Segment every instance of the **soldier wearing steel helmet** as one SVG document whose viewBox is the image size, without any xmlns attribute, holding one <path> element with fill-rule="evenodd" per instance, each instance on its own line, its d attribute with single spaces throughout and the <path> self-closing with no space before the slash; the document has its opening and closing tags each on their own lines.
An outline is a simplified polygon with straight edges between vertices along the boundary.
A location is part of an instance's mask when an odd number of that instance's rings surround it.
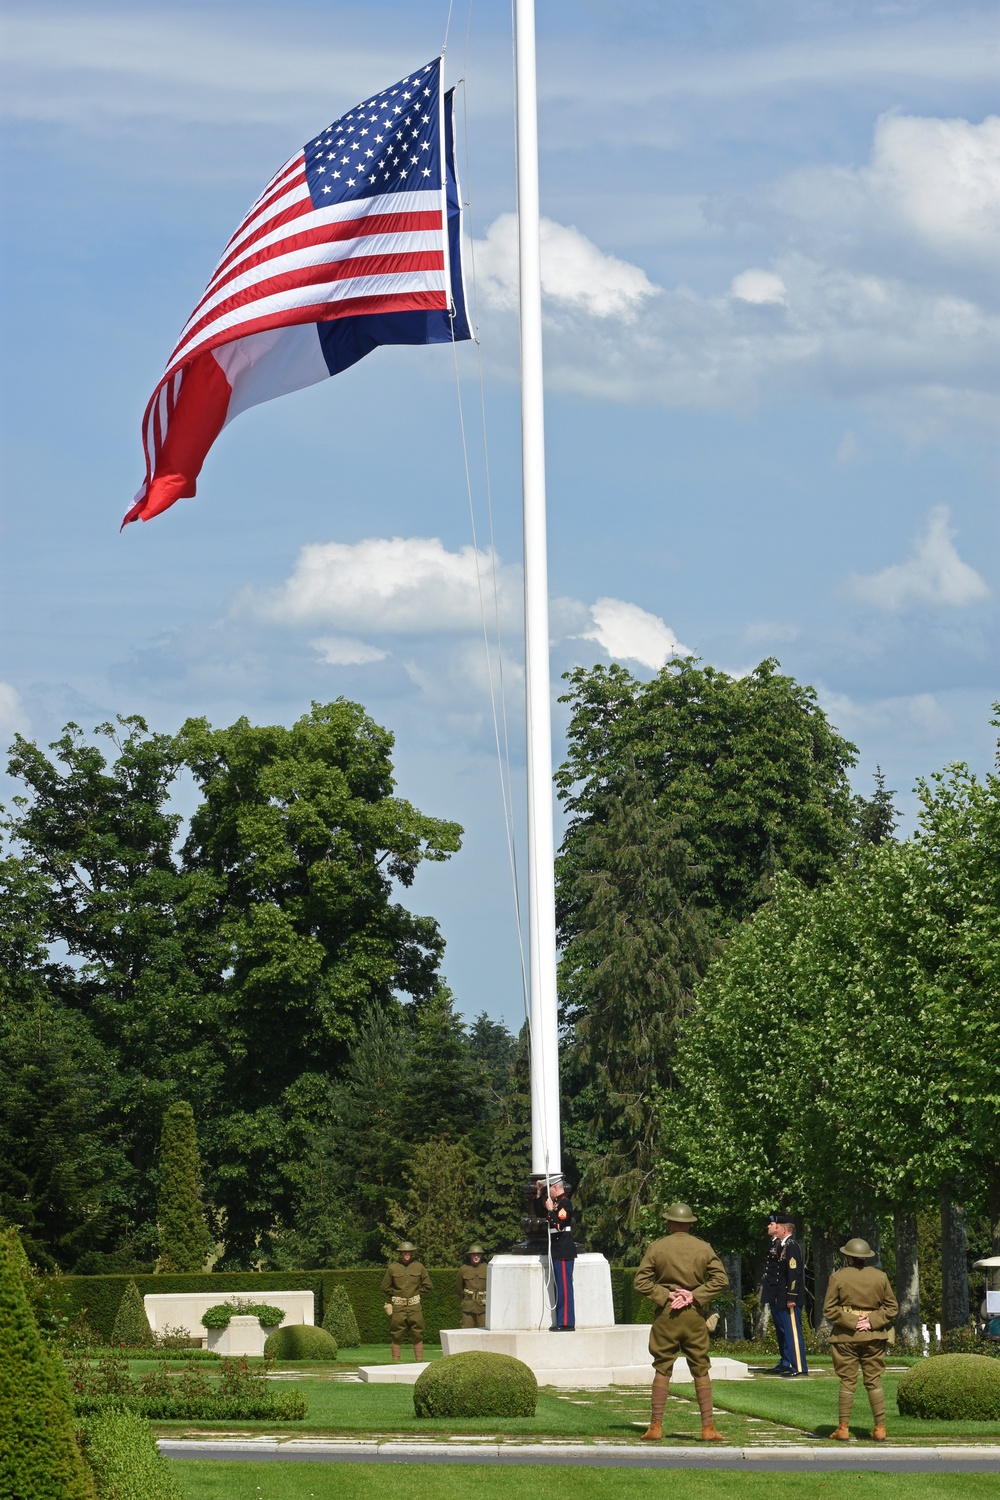
<svg viewBox="0 0 1000 1500">
<path fill-rule="evenodd" d="M 434 1290 L 424 1265 L 415 1258 L 415 1247 L 410 1241 L 403 1241 L 398 1246 L 396 1259 L 391 1261 L 381 1283 L 381 1290 L 389 1297 L 384 1308 L 390 1319 L 390 1335 L 393 1362 L 401 1361 L 401 1347 L 404 1336 L 412 1340 L 415 1362 L 422 1362 L 424 1322 L 420 1295 Z"/>
<path fill-rule="evenodd" d="M 683 1354 L 692 1373 L 702 1422 L 702 1440 L 717 1442 L 724 1440 L 712 1421 L 712 1400 L 707 1313 L 712 1299 L 728 1288 L 728 1276 L 713 1247 L 690 1231 L 697 1219 L 688 1205 L 677 1201 L 664 1212 L 669 1233 L 648 1247 L 634 1280 L 634 1289 L 657 1306 L 648 1345 L 655 1369 L 650 1424 L 642 1439 L 649 1442 L 662 1438 L 662 1419 L 669 1389 L 670 1378 L 677 1356 Z"/>
<path fill-rule="evenodd" d="M 461 1300 L 461 1328 L 485 1328 L 487 1271 L 484 1250 L 480 1244 L 472 1244 L 467 1252 L 465 1263 L 459 1268 L 456 1279 L 456 1291 Z"/>
<path fill-rule="evenodd" d="M 881 1381 L 890 1340 L 890 1325 L 898 1310 L 897 1300 L 885 1273 L 870 1264 L 876 1254 L 865 1240 L 854 1237 L 839 1249 L 847 1263 L 829 1279 L 823 1313 L 831 1325 L 830 1346 L 834 1369 L 840 1381 L 837 1429 L 830 1435 L 834 1440 L 847 1441 L 850 1436 L 849 1424 L 859 1373 L 866 1388 L 873 1416 L 873 1439 L 881 1443 L 886 1439 L 886 1403 Z"/>
</svg>

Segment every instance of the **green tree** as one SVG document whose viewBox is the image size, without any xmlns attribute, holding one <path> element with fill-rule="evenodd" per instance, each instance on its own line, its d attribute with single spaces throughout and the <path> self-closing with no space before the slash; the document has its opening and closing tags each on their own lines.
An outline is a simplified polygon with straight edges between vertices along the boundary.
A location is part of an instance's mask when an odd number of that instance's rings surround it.
<svg viewBox="0 0 1000 1500">
<path fill-rule="evenodd" d="M 531 1172 L 531 1110 L 529 1085 L 528 1030 L 526 1023 L 518 1039 L 504 1079 L 495 1078 L 494 1102 L 490 1120 L 488 1152 L 481 1168 L 477 1197 L 478 1233 L 489 1253 L 506 1252 L 522 1239 L 520 1220 L 525 1213 L 524 1191 Z"/>
<path fill-rule="evenodd" d="M 427 1140 L 413 1149 L 403 1174 L 405 1194 L 401 1203 L 390 1202 L 385 1251 L 389 1250 L 394 1231 L 416 1243 L 419 1257 L 428 1265 L 452 1265 L 461 1263 L 475 1228 L 475 1188 L 480 1165 L 479 1160 L 464 1141 L 453 1141 L 443 1135 Z"/>
<path fill-rule="evenodd" d="M 406 1084 L 409 1132 L 420 1141 L 444 1134 L 459 1138 L 473 1134 L 484 1120 L 486 1101 L 486 1083 L 481 1069 L 472 1053 L 464 1024 L 455 1013 L 453 996 L 446 986 L 442 987 L 418 1010 Z"/>
<path fill-rule="evenodd" d="M 656 1159 L 655 1089 L 669 1086 L 678 1021 L 691 1003 L 694 985 L 717 947 L 705 911 L 695 904 L 703 872 L 692 867 L 689 844 L 678 836 L 678 818 L 663 816 L 647 782 L 630 769 L 617 783 L 619 790 L 593 802 L 595 818 L 582 828 L 562 878 L 562 895 L 573 912 L 573 931 L 565 945 L 560 966 L 560 990 L 569 1039 L 564 1077 L 571 1088 L 577 1077 L 587 1089 L 591 1144 L 580 1153 L 584 1170 L 579 1186 L 588 1237 L 600 1250 L 627 1262 L 640 1254 L 642 1234 L 637 1215 L 648 1193 Z"/>
<path fill-rule="evenodd" d="M 130 1348 L 139 1348 L 151 1346 L 154 1342 L 152 1330 L 145 1309 L 143 1301 L 134 1280 L 128 1279 L 114 1321 L 112 1335 L 112 1343 Z"/>
<path fill-rule="evenodd" d="M 164 1110 L 180 1096 L 199 1114 L 208 1193 L 226 1227 L 226 1266 L 240 1267 L 268 1257 L 271 1234 L 287 1223 L 299 1190 L 291 1170 L 304 1139 L 327 1121 L 333 1083 L 342 1074 L 367 1014 L 401 1011 L 400 995 L 418 1007 L 438 993 L 442 941 L 434 920 L 409 913 L 397 898 L 424 859 L 442 860 L 459 847 L 458 825 L 426 817 L 394 793 L 390 737 L 355 704 L 340 701 L 314 708 L 291 727 L 252 727 L 245 719 L 222 731 L 192 719 L 176 737 L 152 734 L 138 717 L 102 726 L 93 745 L 72 725 L 47 755 L 25 739 L 16 740 L 9 767 L 27 788 L 5 825 L 11 850 L 0 863 L 0 991 L 23 1008 L 29 993 L 80 1017 L 114 1070 L 120 1150 L 133 1175 L 125 1216 L 133 1266 L 155 1254 L 156 1146 Z M 186 830 L 170 799 L 180 773 L 192 774 L 200 799 Z M 72 963 L 54 960 L 63 947 Z"/>
<path fill-rule="evenodd" d="M 29 1306 L 23 1275 L 23 1253 L 19 1256 L 15 1231 L 0 1232 L 0 1494 L 12 1497 L 29 1497 L 33 1500 L 95 1500 L 94 1484 L 78 1447 L 65 1371 L 58 1356 L 43 1345 Z"/>
<path fill-rule="evenodd" d="M 876 788 L 870 799 L 858 794 L 852 798 L 858 842 L 864 845 L 880 845 L 894 837 L 899 818 L 898 810 L 893 803 L 894 791 L 885 789 L 885 777 L 879 765 L 874 774 Z"/>
<path fill-rule="evenodd" d="M 692 862 L 705 869 L 701 901 L 725 919 L 742 920 L 770 895 L 774 874 L 783 868 L 811 887 L 829 876 L 853 841 L 853 812 L 846 772 L 856 761 L 856 748 L 833 731 L 812 690 L 781 674 L 770 658 L 739 679 L 689 659 L 668 664 L 649 682 L 639 682 L 618 665 L 570 672 L 569 756 L 555 778 L 570 819 L 562 847 L 558 901 L 563 940 L 575 933 L 578 885 L 573 867 L 586 864 L 580 852 L 590 826 L 600 821 L 609 801 L 633 773 L 648 783 L 662 817 L 679 821 L 675 832 L 690 844 Z"/>
<path fill-rule="evenodd" d="M 159 1238 L 159 1267 L 161 1271 L 194 1272 L 202 1270 L 213 1243 L 206 1221 L 201 1192 L 201 1166 L 193 1108 L 185 1100 L 170 1105 L 164 1114 L 160 1143 L 160 1183 L 157 1208 L 157 1219 Z"/>
<path fill-rule="evenodd" d="M 322 1326 L 336 1341 L 339 1348 L 360 1347 L 361 1341 L 356 1316 L 347 1291 L 343 1285 L 338 1284 L 333 1286 L 327 1297 Z"/>
</svg>

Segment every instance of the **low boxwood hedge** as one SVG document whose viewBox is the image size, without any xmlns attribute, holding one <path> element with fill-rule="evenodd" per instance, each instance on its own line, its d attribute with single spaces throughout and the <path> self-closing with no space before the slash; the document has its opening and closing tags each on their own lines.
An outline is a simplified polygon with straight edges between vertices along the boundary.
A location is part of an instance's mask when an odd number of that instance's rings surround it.
<svg viewBox="0 0 1000 1500">
<path fill-rule="evenodd" d="M 535 1375 L 526 1364 L 508 1355 L 484 1352 L 469 1352 L 446 1357 L 429 1365 L 414 1384 L 414 1408 L 416 1417 L 463 1418 L 529 1417 L 535 1415 L 538 1388 Z"/>
<path fill-rule="evenodd" d="M 914 1365 L 900 1378 L 897 1390 L 897 1407 L 900 1415 L 929 1419 L 956 1421 L 1000 1421 L 1000 1362 L 985 1356 L 969 1354 L 941 1354 Z"/>
<path fill-rule="evenodd" d="M 325 1329 L 307 1325 L 288 1325 L 277 1330 L 267 1338 L 264 1348 L 265 1357 L 286 1361 L 299 1361 L 322 1362 L 337 1360 L 338 1347 L 335 1339 Z"/>
<path fill-rule="evenodd" d="M 110 1411 L 83 1420 L 78 1429 L 84 1456 L 95 1476 L 99 1496 L 122 1500 L 182 1500 L 181 1490 L 168 1462 L 160 1453 L 147 1420 L 132 1412 Z"/>
</svg>

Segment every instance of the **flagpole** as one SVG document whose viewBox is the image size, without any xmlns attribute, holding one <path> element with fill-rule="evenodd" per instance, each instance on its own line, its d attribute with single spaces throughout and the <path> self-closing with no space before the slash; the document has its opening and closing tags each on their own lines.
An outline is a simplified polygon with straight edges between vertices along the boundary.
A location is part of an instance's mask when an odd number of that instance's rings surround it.
<svg viewBox="0 0 1000 1500">
<path fill-rule="evenodd" d="M 515 0 L 515 29 L 521 390 L 528 799 L 528 894 L 530 958 L 530 1081 L 532 1124 L 532 1172 L 551 1176 L 561 1172 L 556 966 L 554 851 L 544 427 L 535 27 L 534 0 Z"/>
</svg>

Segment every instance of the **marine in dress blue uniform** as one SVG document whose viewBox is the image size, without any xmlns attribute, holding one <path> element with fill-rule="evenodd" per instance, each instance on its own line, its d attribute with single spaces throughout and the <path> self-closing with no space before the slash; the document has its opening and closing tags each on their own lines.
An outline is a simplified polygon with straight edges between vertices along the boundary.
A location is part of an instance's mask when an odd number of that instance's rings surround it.
<svg viewBox="0 0 1000 1500">
<path fill-rule="evenodd" d="M 787 1215 L 772 1213 L 768 1225 L 771 1242 L 763 1280 L 761 1304 L 770 1307 L 778 1342 L 779 1362 L 770 1373 L 791 1377 L 808 1374 L 802 1325 L 802 1308 L 804 1300 L 804 1270 L 801 1246 L 794 1237 L 794 1223 Z"/>
<path fill-rule="evenodd" d="M 556 1295 L 555 1318 L 550 1331 L 572 1331 L 575 1327 L 575 1306 L 573 1282 L 574 1263 L 577 1253 L 573 1233 L 573 1207 L 562 1179 L 553 1179 L 547 1190 L 544 1180 L 539 1183 L 534 1204 L 535 1218 L 547 1220 L 549 1227 L 549 1244 Z"/>
</svg>

